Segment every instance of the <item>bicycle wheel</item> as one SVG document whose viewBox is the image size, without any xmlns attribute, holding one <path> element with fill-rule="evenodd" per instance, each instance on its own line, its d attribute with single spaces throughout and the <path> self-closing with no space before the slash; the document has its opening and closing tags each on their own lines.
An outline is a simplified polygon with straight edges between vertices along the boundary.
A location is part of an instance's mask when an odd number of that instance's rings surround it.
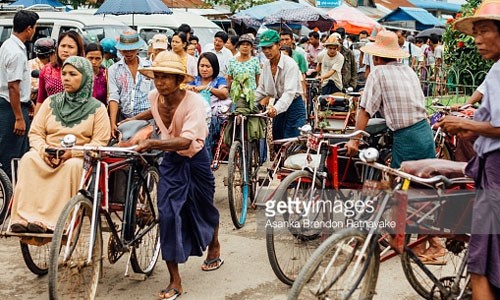
<svg viewBox="0 0 500 300">
<path fill-rule="evenodd" d="M 100 228 L 100 217 L 97 218 L 96 226 L 93 229 L 91 225 L 92 211 L 92 202 L 83 195 L 78 194 L 69 201 L 64 208 L 58 220 L 54 233 L 51 248 L 50 256 L 49 279 L 49 295 L 50 299 L 94 299 L 97 291 L 98 282 L 102 266 L 102 236 Z M 95 240 L 91 242 L 91 232 L 95 233 Z M 93 254 L 89 258 L 89 247 Z"/>
<path fill-rule="evenodd" d="M 8 210 L 9 202 L 12 196 L 12 185 L 10 180 L 6 173 L 1 169 L 0 170 L 0 225 L 2 224 L 6 215 Z"/>
<path fill-rule="evenodd" d="M 433 265 L 427 264 L 425 266 L 432 274 L 446 286 L 449 286 L 449 280 L 452 279 L 460 273 L 460 280 L 459 285 L 460 291 L 468 285 L 466 276 L 466 272 L 463 268 L 467 258 L 467 243 L 463 240 L 454 240 L 448 239 L 445 244 L 447 250 L 445 254 L 437 258 Z M 409 251 L 404 251 L 401 257 L 401 261 L 404 273 L 407 279 L 410 284 L 418 294 L 427 299 L 442 299 L 440 295 L 436 294 L 435 283 L 424 272 L 410 257 Z M 417 235 L 408 235 L 405 238 L 405 247 L 413 243 L 410 248 L 417 244 L 423 243 L 427 243 L 431 236 L 423 237 L 417 239 Z M 458 290 L 449 290 L 458 296 Z"/>
<path fill-rule="evenodd" d="M 241 142 L 236 140 L 232 144 L 229 156 L 228 169 L 228 195 L 230 212 L 232 221 L 235 227 L 239 229 L 243 227 L 246 221 L 249 194 L 249 190 L 247 174 L 244 174 L 243 157 L 243 151 Z"/>
<path fill-rule="evenodd" d="M 249 159 L 248 164 L 248 172 L 249 176 L 248 180 L 249 182 L 250 198 L 253 202 L 257 193 L 258 183 L 258 174 L 260 166 L 260 145 L 258 140 L 254 141 L 248 143 L 248 150 L 249 156 L 248 154 Z"/>
<path fill-rule="evenodd" d="M 135 212 L 132 216 L 132 224 L 136 224 L 130 229 L 134 230 L 134 237 L 144 233 L 143 237 L 137 241 L 132 250 L 130 262 L 134 272 L 146 274 L 148 277 L 153 272 L 160 252 L 159 227 L 158 219 L 157 196 L 157 190 L 159 178 L 159 170 L 155 167 L 149 167 L 146 171 L 144 177 L 146 181 L 145 184 L 142 184 L 138 192 L 135 203 Z M 148 194 L 150 195 L 151 203 L 148 200 Z"/>
<path fill-rule="evenodd" d="M 20 240 L 20 245 L 23 258 L 27 267 L 33 273 L 40 276 L 48 274 L 49 263 L 50 249 L 50 244 L 48 241 L 41 245 L 31 245 L 24 242 Z"/>
<path fill-rule="evenodd" d="M 362 250 L 363 246 L 366 241 L 366 235 L 358 230 L 350 228 L 341 231 L 337 234 L 331 236 L 312 254 L 310 258 L 304 266 L 297 279 L 294 283 L 288 295 L 288 300 L 303 299 L 357 299 L 370 300 L 375 294 L 375 290 L 380 262 L 379 250 L 376 238 L 372 238 L 365 251 Z"/>
<path fill-rule="evenodd" d="M 332 216 L 324 216 L 320 213 L 321 209 L 311 209 L 306 215 L 305 211 L 292 209 L 283 211 L 276 210 L 275 214 L 268 217 L 266 221 L 266 247 L 269 260 L 272 268 L 279 280 L 286 284 L 291 285 L 311 254 L 330 233 L 330 231 L 315 225 L 315 222 L 325 219 L 330 219 Z M 286 177 L 280 184 L 277 189 L 273 202 L 275 208 L 282 207 L 288 207 L 292 199 L 302 207 L 308 203 L 314 201 L 320 204 L 325 200 L 321 186 L 321 182 L 317 179 L 313 185 L 312 173 L 305 171 L 295 171 Z M 269 207 L 266 207 L 267 214 Z"/>
</svg>

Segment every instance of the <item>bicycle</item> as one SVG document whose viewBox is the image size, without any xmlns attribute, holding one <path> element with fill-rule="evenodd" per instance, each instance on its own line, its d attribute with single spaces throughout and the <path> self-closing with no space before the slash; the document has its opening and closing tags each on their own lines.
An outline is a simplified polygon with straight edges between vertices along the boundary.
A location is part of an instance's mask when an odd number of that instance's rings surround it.
<svg viewBox="0 0 500 300">
<path fill-rule="evenodd" d="M 232 114 L 232 141 L 229 153 L 228 164 L 228 196 L 230 212 L 232 221 L 235 227 L 239 229 L 243 227 L 246 221 L 249 203 L 254 199 L 257 191 L 258 179 L 258 173 L 260 166 L 260 152 L 259 140 L 255 140 L 249 141 L 247 133 L 248 118 L 267 118 L 267 112 L 255 114 Z"/>
<path fill-rule="evenodd" d="M 347 140 L 360 134 L 367 136 L 367 132 L 357 131 L 349 134 L 338 134 L 303 132 L 303 136 L 295 139 L 307 138 L 308 151 L 304 154 L 298 154 L 288 157 L 297 166 L 303 166 L 301 170 L 295 171 L 285 177 L 276 190 L 272 199 L 266 203 L 266 249 L 271 266 L 278 279 L 287 285 L 291 285 L 310 254 L 326 237 L 330 235 L 331 231 L 318 229 L 310 225 L 320 221 L 334 220 L 336 216 L 327 214 L 322 207 L 339 199 L 342 204 L 353 195 L 350 189 L 359 188 L 360 184 L 359 174 L 354 171 L 354 159 L 342 155 L 343 145 Z M 314 204 L 314 209 L 309 209 L 315 213 L 309 214 L 304 207 L 312 207 Z M 280 210 L 280 208 L 290 206 L 291 209 Z"/>
<path fill-rule="evenodd" d="M 350 228 L 342 230 L 339 234 L 328 238 L 313 254 L 304 266 L 290 292 L 288 299 L 323 299 L 328 296 L 337 299 L 370 299 L 374 296 L 380 261 L 379 235 L 389 235 L 388 244 L 402 255 L 401 259 L 405 275 L 414 289 L 426 299 L 455 299 L 469 295 L 468 277 L 465 272 L 467 252 L 466 243 L 468 239 L 468 234 L 443 234 L 443 228 L 457 228 L 456 220 L 449 224 L 443 222 L 446 202 L 456 206 L 458 199 L 466 200 L 467 206 L 462 213 L 461 218 L 470 214 L 470 198 L 474 196 L 474 191 L 462 190 L 473 182 L 469 179 L 463 178 L 449 179 L 440 174 L 430 178 L 421 178 L 405 172 L 388 167 L 374 161 L 365 159 L 361 164 L 377 169 L 383 174 L 393 176 L 401 179 L 393 189 L 373 191 L 365 200 L 374 202 L 377 206 L 376 213 L 369 214 L 363 213 L 356 216 L 355 221 L 368 221 L 376 223 L 385 220 L 393 220 L 396 225 L 388 230 L 377 228 Z M 447 238 L 446 246 L 449 252 L 446 262 L 453 267 L 427 266 L 413 253 L 412 248 L 416 245 L 426 242 L 430 234 L 437 234 Z M 408 188 L 411 182 L 430 188 L 434 193 L 428 195 L 410 194 Z M 404 233 L 411 228 L 426 228 L 426 236 L 412 243 L 410 235 Z M 449 194 L 449 190 L 457 192 Z"/>
<path fill-rule="evenodd" d="M 320 82 L 318 78 L 306 78 L 307 93 L 306 106 L 306 115 L 311 125 L 313 125 L 314 115 L 313 104 L 321 93 L 321 91 Z"/>
<path fill-rule="evenodd" d="M 50 252 L 49 283 L 49 299 L 55 299 L 71 297 L 77 298 L 94 299 L 102 269 L 102 231 L 110 231 L 108 243 L 108 259 L 112 264 L 119 260 L 125 253 L 129 254 L 125 275 L 144 279 L 153 272 L 160 250 L 158 213 L 157 208 L 157 187 L 159 179 L 157 161 L 162 152 L 140 153 L 133 151 L 135 146 L 125 148 L 93 146 L 75 146 L 67 141 L 64 149 L 84 152 L 84 163 L 79 193 L 68 201 L 59 217 L 53 236 Z M 134 273 L 129 275 L 129 263 Z"/>
<path fill-rule="evenodd" d="M 0 172 L 0 191 L 1 195 L 0 200 L 0 216 L 0 237 L 8 238 L 9 237 L 18 237 L 20 240 L 20 246 L 23 259 L 29 270 L 34 274 L 40 276 L 46 275 L 48 271 L 49 262 L 48 258 L 50 249 L 49 244 L 52 238 L 52 234 L 44 233 L 45 234 L 29 233 L 15 233 L 10 231 L 11 222 L 9 220 L 11 210 L 13 201 L 13 187 L 15 187 L 17 179 L 17 164 L 20 159 L 16 158 L 11 161 L 12 179 L 12 185 L 9 178 L 1 169 Z"/>
<path fill-rule="evenodd" d="M 313 117 L 313 125 L 315 129 L 326 131 L 344 133 L 348 130 L 354 128 L 357 108 L 358 99 L 361 93 L 353 92 L 351 89 L 343 93 L 335 93 L 331 95 L 319 95 L 312 101 Z"/>
</svg>

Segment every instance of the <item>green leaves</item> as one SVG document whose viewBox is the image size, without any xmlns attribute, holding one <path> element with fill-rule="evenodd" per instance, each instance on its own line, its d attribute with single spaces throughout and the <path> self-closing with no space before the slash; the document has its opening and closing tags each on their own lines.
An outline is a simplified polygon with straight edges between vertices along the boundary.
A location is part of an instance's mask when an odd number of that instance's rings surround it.
<svg viewBox="0 0 500 300">
<path fill-rule="evenodd" d="M 453 28 L 454 22 L 460 18 L 473 15 L 475 9 L 482 2 L 479 0 L 468 0 L 462 7 L 461 12 L 457 14 L 454 18 L 448 20 L 446 30 L 443 36 L 443 44 L 445 45 L 444 60 L 447 66 L 447 72 L 448 83 L 463 88 L 458 92 L 470 95 L 474 90 L 484 79 L 488 70 L 492 67 L 492 62 L 484 61 L 478 52 L 472 36 L 461 33 Z"/>
</svg>

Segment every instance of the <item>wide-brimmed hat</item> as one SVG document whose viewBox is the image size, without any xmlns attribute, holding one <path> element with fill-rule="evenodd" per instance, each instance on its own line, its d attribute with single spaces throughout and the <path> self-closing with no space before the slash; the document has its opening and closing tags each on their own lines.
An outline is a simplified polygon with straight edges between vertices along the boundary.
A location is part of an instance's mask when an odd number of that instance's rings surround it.
<svg viewBox="0 0 500 300">
<path fill-rule="evenodd" d="M 339 34 L 337 33 L 332 33 L 328 38 L 323 44 L 325 47 L 330 46 L 340 46 L 340 43 L 338 38 Z"/>
<path fill-rule="evenodd" d="M 236 47 L 239 47 L 240 44 L 244 42 L 248 42 L 249 43 L 253 46 L 255 40 L 252 34 L 248 34 L 248 33 L 240 36 L 238 42 L 236 43 Z"/>
<path fill-rule="evenodd" d="M 162 34 L 157 34 L 152 37 L 152 45 L 153 49 L 168 49 L 168 39 L 166 35 Z"/>
<path fill-rule="evenodd" d="M 276 43 L 279 43 L 280 39 L 280 36 L 277 31 L 273 30 L 266 30 L 261 34 L 259 38 L 259 42 L 258 47 L 269 47 Z"/>
<path fill-rule="evenodd" d="M 120 36 L 118 43 L 115 46 L 116 49 L 121 50 L 135 50 L 139 49 L 145 45 L 145 42 L 140 38 L 138 33 L 132 30 L 128 30 L 121 33 Z"/>
<path fill-rule="evenodd" d="M 167 51 L 163 51 L 158 54 L 150 67 L 143 68 L 139 69 L 140 73 L 149 78 L 154 79 L 154 72 L 157 72 L 169 74 L 184 75 L 184 83 L 188 82 L 193 81 L 194 78 L 186 72 L 186 66 L 184 65 L 180 56 L 172 52 Z"/>
<path fill-rule="evenodd" d="M 478 7 L 473 16 L 465 17 L 456 21 L 454 25 L 457 30 L 469 35 L 472 35 L 473 29 L 473 23 L 478 21 L 489 20 L 495 21 L 500 21 L 500 0 L 486 0 Z"/>
<path fill-rule="evenodd" d="M 410 54 L 399 47 L 398 38 L 395 32 L 384 30 L 378 33 L 374 43 L 360 48 L 360 50 L 364 52 L 372 55 L 380 57 L 393 58 L 397 59 L 406 58 L 410 56 Z"/>
</svg>

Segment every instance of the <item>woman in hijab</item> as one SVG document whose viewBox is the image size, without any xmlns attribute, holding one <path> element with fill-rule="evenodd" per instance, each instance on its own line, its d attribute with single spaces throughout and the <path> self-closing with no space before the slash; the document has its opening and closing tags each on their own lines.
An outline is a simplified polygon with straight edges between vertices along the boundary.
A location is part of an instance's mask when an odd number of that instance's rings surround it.
<svg viewBox="0 0 500 300">
<path fill-rule="evenodd" d="M 34 119 L 29 134 L 31 150 L 22 157 L 19 166 L 19 178 L 14 193 L 11 232 L 27 232 L 44 233 L 54 230 L 60 213 L 67 201 L 77 193 L 79 186 L 83 164 L 83 152 L 68 150 L 59 155 L 51 153 L 47 149 L 60 147 L 60 142 L 65 135 L 70 134 L 76 135 L 77 145 L 92 145 L 101 146 L 106 145 L 110 136 L 110 123 L 105 106 L 98 100 L 92 97 L 94 75 L 91 63 L 84 57 L 73 56 L 66 59 L 63 65 L 61 74 L 64 91 L 49 97 L 41 106 L 39 112 Z M 33 191 L 45 191 L 34 196 Z"/>
</svg>

